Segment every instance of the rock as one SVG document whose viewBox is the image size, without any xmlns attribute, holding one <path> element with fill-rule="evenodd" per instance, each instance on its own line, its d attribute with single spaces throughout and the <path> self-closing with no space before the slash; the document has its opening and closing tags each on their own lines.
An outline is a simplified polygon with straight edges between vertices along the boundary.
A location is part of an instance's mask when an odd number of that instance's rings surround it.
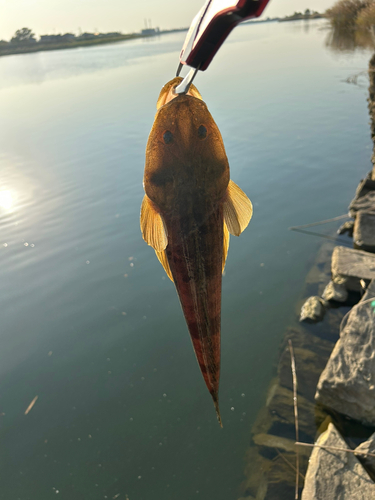
<svg viewBox="0 0 375 500">
<path fill-rule="evenodd" d="M 354 219 L 359 211 L 365 211 L 375 213 L 375 191 L 369 191 L 366 195 L 359 198 L 353 200 L 349 206 L 349 215 Z"/>
<path fill-rule="evenodd" d="M 267 475 L 267 492 L 265 500 L 294 499 L 295 489 L 296 474 L 294 469 L 296 459 L 294 454 L 287 454 L 283 453 L 274 458 L 274 466 L 269 471 Z M 300 455 L 300 466 L 302 470 L 306 470 L 308 463 L 308 459 Z M 301 491 L 303 484 L 303 480 L 300 476 L 299 483 L 299 493 L 298 498 L 300 498 Z M 306 462 L 305 466 L 302 462 Z"/>
<path fill-rule="evenodd" d="M 350 220 L 342 224 L 338 230 L 337 229 L 337 234 L 341 235 L 347 233 L 349 237 L 352 237 L 353 233 L 354 225 L 354 221 Z"/>
<path fill-rule="evenodd" d="M 366 456 L 362 454 L 356 455 L 359 461 L 363 464 L 370 476 L 374 479 L 375 475 L 375 457 L 370 456 Z M 355 451 L 375 454 L 375 432 L 364 442 L 359 445 L 355 450 Z"/>
<path fill-rule="evenodd" d="M 279 436 L 268 434 L 257 434 L 253 436 L 253 440 L 256 445 L 260 447 L 272 448 L 272 449 L 276 448 L 280 450 L 280 451 L 284 451 L 292 453 L 296 453 L 296 446 L 294 440 L 284 438 Z M 300 454 L 304 455 L 309 456 L 311 450 L 306 449 L 302 450 L 299 450 Z"/>
<path fill-rule="evenodd" d="M 293 391 L 276 384 L 271 388 L 268 395 L 267 406 L 273 418 L 273 427 L 269 428 L 272 434 L 274 427 L 278 432 L 284 436 L 288 434 L 294 438 L 295 426 L 293 399 Z M 305 438 L 314 438 L 316 429 L 325 418 L 326 414 L 322 412 L 320 408 L 301 395 L 298 395 L 298 419 L 300 432 L 305 434 Z"/>
<path fill-rule="evenodd" d="M 375 306 L 370 302 L 366 302 L 362 299 L 350 312 L 346 323 L 335 346 L 326 366 L 319 379 L 315 399 L 323 405 L 336 411 L 368 425 L 375 425 Z"/>
<path fill-rule="evenodd" d="M 258 435 L 260 445 L 253 446 L 247 451 L 246 458 L 246 466 L 245 473 L 247 477 L 240 490 L 243 498 L 246 499 L 254 497 L 258 500 L 276 500 L 281 499 L 294 498 L 296 451 L 288 452 L 276 447 L 279 445 L 291 449 L 296 446 L 294 441 L 281 438 L 277 436 Z M 300 469 L 302 475 L 307 470 L 308 462 L 308 458 L 312 449 L 307 449 L 307 452 L 300 454 Z M 304 479 L 300 478 L 300 486 L 302 489 Z"/>
<path fill-rule="evenodd" d="M 354 242 L 356 247 L 363 250 L 370 252 L 375 252 L 375 212 L 371 213 L 367 212 L 359 211 L 355 220 L 353 236 Z"/>
<path fill-rule="evenodd" d="M 323 302 L 321 298 L 317 296 L 313 296 L 308 298 L 302 307 L 300 317 L 300 321 L 315 322 L 321 321 L 323 319 L 325 312 L 325 308 Z"/>
<path fill-rule="evenodd" d="M 354 454 L 343 451 L 331 450 L 326 450 L 321 448 L 315 447 L 312 452 L 305 480 L 305 484 L 302 494 L 302 500 L 369 500 L 375 498 L 375 485 Z M 327 430 L 319 438 L 317 442 L 318 446 L 330 446 L 340 448 L 347 448 L 346 443 L 332 423 L 330 423 Z"/>
<path fill-rule="evenodd" d="M 364 196 L 369 192 L 375 190 L 375 184 L 374 180 L 371 179 L 371 171 L 370 171 L 365 178 L 361 180 L 356 190 L 354 199 L 353 201 Z"/>
<path fill-rule="evenodd" d="M 314 295 L 321 296 L 325 286 L 331 277 L 331 256 L 333 251 L 334 245 L 332 241 L 325 241 L 319 251 L 314 262 L 305 279 L 306 288 L 305 289 L 305 298 Z M 297 308 L 297 313 L 299 316 L 302 304 L 298 304 Z"/>
<path fill-rule="evenodd" d="M 286 334 L 286 339 L 292 340 L 298 381 L 298 393 L 313 402 L 318 381 L 321 373 L 325 367 L 334 346 L 335 345 L 331 342 L 300 330 L 290 328 Z M 281 354 L 278 366 L 278 374 L 280 385 L 290 390 L 293 390 L 291 366 L 290 353 L 287 342 Z"/>
<path fill-rule="evenodd" d="M 375 279 L 369 283 L 369 284 L 363 297 L 362 298 L 362 302 L 371 298 L 375 298 Z"/>
<path fill-rule="evenodd" d="M 331 300 L 339 302 L 346 302 L 348 298 L 348 293 L 345 287 L 339 284 L 332 281 L 330 281 L 324 290 L 322 297 L 323 299 L 328 301 Z"/>
<path fill-rule="evenodd" d="M 359 210 L 367 210 L 373 212 L 375 209 L 375 195 L 375 178 L 372 178 L 371 172 L 369 172 L 365 179 L 360 182 L 356 190 L 355 196 L 349 206 L 349 212 L 350 216 L 355 217 Z"/>
<path fill-rule="evenodd" d="M 375 278 L 375 256 L 366 252 L 360 250 L 356 250 L 341 246 L 336 246 L 333 251 L 331 263 L 332 279 L 335 283 L 343 285 L 348 290 L 360 292 L 362 289 L 360 282 L 361 279 L 370 280 Z"/>
<path fill-rule="evenodd" d="M 245 466 L 245 479 L 241 485 L 238 493 L 247 500 L 248 497 L 253 498 L 261 499 L 263 500 L 267 491 L 267 473 L 274 462 L 265 458 L 258 453 L 258 447 L 254 446 L 250 446 L 246 451 Z"/>
</svg>

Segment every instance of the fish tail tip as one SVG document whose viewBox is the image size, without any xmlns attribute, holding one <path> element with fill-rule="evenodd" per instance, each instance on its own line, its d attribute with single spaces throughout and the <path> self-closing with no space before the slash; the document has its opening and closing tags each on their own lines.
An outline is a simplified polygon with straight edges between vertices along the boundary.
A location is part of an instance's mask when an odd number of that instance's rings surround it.
<svg viewBox="0 0 375 500">
<path fill-rule="evenodd" d="M 218 399 L 217 396 L 212 398 L 214 399 L 213 400 L 215 408 L 217 419 L 219 424 L 222 429 L 223 427 L 223 426 L 220 412 Z"/>
</svg>

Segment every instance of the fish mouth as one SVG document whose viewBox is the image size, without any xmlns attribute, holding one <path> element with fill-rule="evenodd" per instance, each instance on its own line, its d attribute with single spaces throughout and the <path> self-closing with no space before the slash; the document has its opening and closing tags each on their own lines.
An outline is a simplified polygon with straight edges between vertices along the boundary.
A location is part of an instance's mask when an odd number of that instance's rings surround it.
<svg viewBox="0 0 375 500">
<path fill-rule="evenodd" d="M 177 84 L 173 86 L 172 85 L 166 96 L 164 105 L 165 104 L 166 104 L 173 100 L 174 99 L 182 96 L 183 95 L 187 95 L 193 97 L 195 96 L 191 93 L 190 88 L 186 94 L 179 94 L 175 93 L 175 90 L 177 86 Z"/>
<path fill-rule="evenodd" d="M 175 91 L 176 87 L 181 83 L 183 77 L 176 77 L 166 84 L 162 89 L 159 96 L 157 103 L 157 110 L 174 99 L 178 97 L 182 97 L 186 95 L 197 98 L 202 101 L 202 97 L 199 92 L 193 84 L 189 88 L 187 94 L 176 94 Z"/>
</svg>

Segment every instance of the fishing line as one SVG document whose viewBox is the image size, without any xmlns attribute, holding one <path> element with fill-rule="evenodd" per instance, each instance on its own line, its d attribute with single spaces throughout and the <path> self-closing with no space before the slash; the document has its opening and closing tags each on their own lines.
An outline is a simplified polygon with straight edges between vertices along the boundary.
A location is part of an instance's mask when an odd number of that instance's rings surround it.
<svg viewBox="0 0 375 500">
<path fill-rule="evenodd" d="M 297 226 L 289 227 L 288 230 L 299 232 L 305 234 L 316 236 L 333 241 L 341 243 L 344 247 L 352 248 L 352 245 L 348 245 L 345 241 L 341 240 L 337 237 L 334 237 L 311 231 L 307 231 L 302 228 L 306 228 L 321 225 L 339 220 L 346 218 L 350 218 L 349 214 L 343 214 L 343 215 L 328 219 L 308 224 Z"/>
<path fill-rule="evenodd" d="M 294 226 L 287 229 L 292 230 L 304 228 L 325 224 L 331 222 L 345 218 L 349 218 L 351 217 L 347 214 L 342 214 L 344 215 L 338 216 L 333 218 L 320 221 L 308 224 L 298 226 Z"/>
</svg>

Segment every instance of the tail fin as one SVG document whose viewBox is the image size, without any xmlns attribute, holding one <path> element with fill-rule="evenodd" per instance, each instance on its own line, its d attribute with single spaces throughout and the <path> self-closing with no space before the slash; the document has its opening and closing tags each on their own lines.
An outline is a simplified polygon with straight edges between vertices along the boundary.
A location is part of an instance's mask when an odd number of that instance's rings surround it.
<svg viewBox="0 0 375 500">
<path fill-rule="evenodd" d="M 223 426 L 220 413 L 218 397 L 217 395 L 212 395 L 212 397 L 214 404 L 216 412 L 216 414 L 220 427 L 223 428 Z"/>
</svg>

